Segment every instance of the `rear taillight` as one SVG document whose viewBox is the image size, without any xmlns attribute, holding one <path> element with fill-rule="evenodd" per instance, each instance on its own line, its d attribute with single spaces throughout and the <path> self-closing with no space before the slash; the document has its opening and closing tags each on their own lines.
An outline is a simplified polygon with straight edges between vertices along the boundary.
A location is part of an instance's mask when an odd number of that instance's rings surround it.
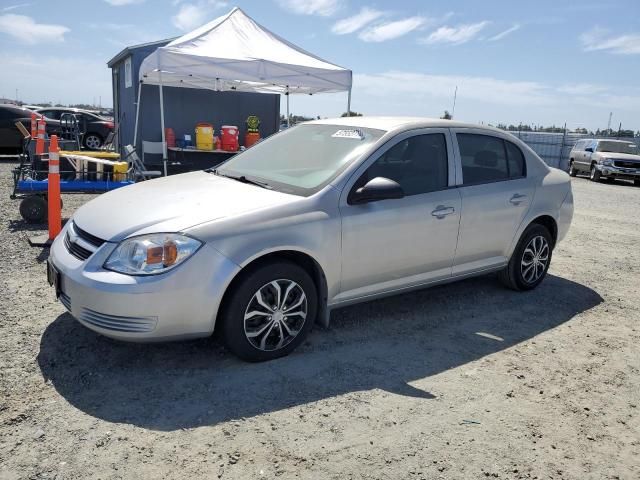
<svg viewBox="0 0 640 480">
<path fill-rule="evenodd" d="M 114 123 L 109 121 L 105 121 L 107 122 L 102 122 L 110 129 L 114 129 Z"/>
</svg>

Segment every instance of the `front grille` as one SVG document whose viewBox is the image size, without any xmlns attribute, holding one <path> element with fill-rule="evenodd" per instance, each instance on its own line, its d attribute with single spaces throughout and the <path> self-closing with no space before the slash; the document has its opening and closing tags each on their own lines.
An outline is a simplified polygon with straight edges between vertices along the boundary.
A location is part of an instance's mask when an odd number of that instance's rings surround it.
<svg viewBox="0 0 640 480">
<path fill-rule="evenodd" d="M 69 296 L 61 292 L 59 298 L 60 301 L 63 305 L 68 311 L 71 311 L 71 300 Z"/>
<path fill-rule="evenodd" d="M 157 323 L 157 317 L 134 317 L 110 315 L 98 312 L 87 308 L 83 308 L 79 316 L 79 320 L 92 325 L 103 329 L 121 332 L 143 333 L 153 331 Z"/>
<path fill-rule="evenodd" d="M 615 159 L 614 164 L 616 167 L 625 168 L 640 169 L 640 161 L 630 161 L 620 160 L 616 160 Z"/>
<path fill-rule="evenodd" d="M 71 222 L 64 239 L 64 243 L 68 251 L 77 258 L 81 260 L 87 260 L 97 249 L 103 245 L 106 241 L 87 232 L 76 225 L 75 222 Z"/>
<path fill-rule="evenodd" d="M 73 230 L 74 230 L 78 237 L 95 246 L 95 247 L 99 247 L 103 245 L 106 241 L 87 232 L 78 227 L 75 221 L 72 225 Z"/>
<path fill-rule="evenodd" d="M 92 255 L 92 251 L 88 250 L 76 243 L 71 241 L 68 231 L 64 239 L 64 244 L 67 249 L 72 255 L 81 260 L 86 260 Z"/>
</svg>

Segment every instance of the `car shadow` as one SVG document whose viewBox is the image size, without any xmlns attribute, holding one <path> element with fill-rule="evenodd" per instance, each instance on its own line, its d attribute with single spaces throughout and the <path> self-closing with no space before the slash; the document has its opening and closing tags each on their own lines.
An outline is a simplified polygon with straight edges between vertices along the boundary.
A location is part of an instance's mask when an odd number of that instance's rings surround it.
<svg viewBox="0 0 640 480">
<path fill-rule="evenodd" d="M 62 314 L 47 327 L 43 335 L 37 361 L 43 375 L 68 402 L 89 415 L 112 422 L 127 423 L 151 429 L 165 431 L 216 424 L 233 419 L 251 417 L 351 392 L 378 389 L 428 400 L 435 397 L 432 393 L 411 386 L 408 382 L 419 380 L 428 384 L 428 377 L 508 348 L 558 326 L 603 301 L 598 293 L 580 284 L 550 274 L 537 290 L 521 293 L 505 290 L 491 275 L 362 304 L 334 311 L 330 330 L 315 330 L 305 344 L 288 357 L 260 364 L 243 363 L 228 353 L 215 339 L 159 344 L 133 344 L 117 342 L 98 335 L 80 325 L 68 314 Z"/>
</svg>

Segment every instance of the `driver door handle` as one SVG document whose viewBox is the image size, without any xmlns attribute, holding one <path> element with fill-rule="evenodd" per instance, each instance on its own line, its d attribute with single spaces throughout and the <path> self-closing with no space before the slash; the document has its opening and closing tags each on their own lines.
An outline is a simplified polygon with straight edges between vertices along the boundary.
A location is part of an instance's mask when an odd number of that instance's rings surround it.
<svg viewBox="0 0 640 480">
<path fill-rule="evenodd" d="M 519 205 L 525 200 L 527 196 L 522 194 L 516 193 L 511 197 L 509 201 L 514 205 Z"/>
<path fill-rule="evenodd" d="M 435 210 L 431 211 L 431 215 L 439 219 L 443 219 L 447 216 L 455 213 L 455 209 L 453 207 L 441 205 L 438 205 Z"/>
</svg>

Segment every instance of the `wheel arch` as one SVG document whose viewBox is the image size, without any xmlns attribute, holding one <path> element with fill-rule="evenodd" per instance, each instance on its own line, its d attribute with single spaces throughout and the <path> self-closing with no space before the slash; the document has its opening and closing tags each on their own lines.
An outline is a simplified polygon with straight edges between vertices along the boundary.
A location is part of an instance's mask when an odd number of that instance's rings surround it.
<svg viewBox="0 0 640 480">
<path fill-rule="evenodd" d="M 552 236 L 552 248 L 555 248 L 558 236 L 558 226 L 556 220 L 550 215 L 540 215 L 532 220 L 527 226 L 527 227 L 533 224 L 538 224 L 543 226 L 548 229 Z"/>
<path fill-rule="evenodd" d="M 327 307 L 328 289 L 325 271 L 317 260 L 309 254 L 300 250 L 287 248 L 260 253 L 250 258 L 240 266 L 243 267 L 237 272 L 228 284 L 223 295 L 218 312 L 218 317 L 224 309 L 232 291 L 252 269 L 259 268 L 261 265 L 279 260 L 289 261 L 302 267 L 311 277 L 315 285 L 318 296 L 318 309 L 317 322 L 324 326 L 328 326 L 328 317 L 329 313 Z M 216 319 L 215 326 L 219 325 Z"/>
</svg>

